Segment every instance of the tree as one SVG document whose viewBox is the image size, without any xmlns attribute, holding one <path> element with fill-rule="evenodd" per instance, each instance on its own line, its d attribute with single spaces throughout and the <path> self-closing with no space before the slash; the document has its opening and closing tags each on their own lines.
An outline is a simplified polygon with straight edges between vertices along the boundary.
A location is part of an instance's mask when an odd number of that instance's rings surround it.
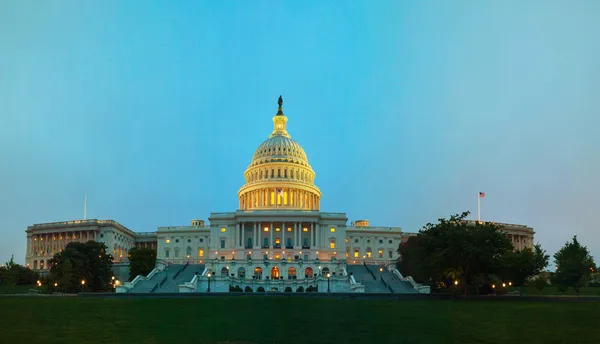
<svg viewBox="0 0 600 344">
<path fill-rule="evenodd" d="M 502 276 L 506 281 L 512 281 L 513 285 L 518 286 L 524 286 L 527 277 L 538 274 L 548 265 L 549 257 L 539 244 L 535 245 L 533 250 L 529 248 L 517 251 L 508 252 L 503 258 L 502 264 L 504 269 Z"/>
<path fill-rule="evenodd" d="M 111 289 L 112 265 L 112 256 L 106 253 L 107 249 L 103 243 L 92 241 L 85 242 L 87 243 L 75 242 L 69 243 L 61 252 L 54 255 L 50 262 L 50 281 L 54 281 L 59 284 L 59 289 L 66 291 L 73 292 L 80 291 L 84 288 L 88 291 L 106 291 Z M 85 281 L 85 286 L 80 282 Z"/>
<path fill-rule="evenodd" d="M 542 295 L 542 292 L 544 288 L 548 285 L 547 281 L 547 277 L 543 275 L 540 275 L 532 281 L 533 286 L 537 289 L 540 296 Z"/>
<path fill-rule="evenodd" d="M 141 275 L 145 276 L 149 273 L 155 268 L 156 260 L 157 253 L 155 249 L 149 248 L 139 248 L 135 247 L 130 249 L 128 257 L 129 261 L 129 281 L 133 280 L 136 276 Z"/>
<path fill-rule="evenodd" d="M 446 286 L 453 284 L 455 280 L 460 280 L 459 285 L 463 287 L 466 296 L 468 285 L 472 284 L 481 285 L 481 275 L 486 276 L 500 269 L 502 256 L 513 249 L 511 242 L 495 223 L 469 222 L 464 220 L 470 213 L 465 212 L 460 215 L 456 214 L 447 219 L 439 219 L 438 223 L 434 224 L 429 223 L 422 228 L 417 236 L 410 238 L 405 246 L 400 246 L 398 250 L 400 254 L 398 265 L 403 274 L 418 273 L 420 280 L 428 281 L 430 285 L 441 283 Z"/>
<path fill-rule="evenodd" d="M 555 281 L 559 284 L 559 288 L 566 290 L 569 286 L 573 288 L 578 296 L 581 288 L 587 284 L 591 274 L 595 268 L 593 259 L 587 248 L 579 243 L 575 235 L 572 242 L 567 242 L 554 256 L 555 262 L 557 269 L 555 276 Z"/>
<path fill-rule="evenodd" d="M 0 282 L 4 284 L 13 286 L 18 285 L 30 285 L 34 284 L 39 279 L 39 275 L 35 272 L 29 268 L 21 265 L 14 262 L 14 256 L 11 256 L 11 258 L 4 266 L 0 268 Z"/>
</svg>

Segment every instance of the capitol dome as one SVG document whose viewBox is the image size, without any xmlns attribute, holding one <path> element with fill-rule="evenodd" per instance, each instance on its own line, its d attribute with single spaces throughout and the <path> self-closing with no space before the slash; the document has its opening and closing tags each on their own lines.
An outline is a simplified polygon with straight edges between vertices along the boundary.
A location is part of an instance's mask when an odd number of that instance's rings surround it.
<svg viewBox="0 0 600 344">
<path fill-rule="evenodd" d="M 269 138 L 260 144 L 255 152 L 251 163 L 245 172 L 246 183 L 238 192 L 240 210 L 262 210 L 285 209 L 319 210 L 321 193 L 314 183 L 315 174 L 310 165 L 306 154 L 302 147 L 292 139 L 286 129 L 288 119 L 283 113 L 283 99 L 280 96 L 278 113 L 273 117 L 274 129 Z"/>
</svg>

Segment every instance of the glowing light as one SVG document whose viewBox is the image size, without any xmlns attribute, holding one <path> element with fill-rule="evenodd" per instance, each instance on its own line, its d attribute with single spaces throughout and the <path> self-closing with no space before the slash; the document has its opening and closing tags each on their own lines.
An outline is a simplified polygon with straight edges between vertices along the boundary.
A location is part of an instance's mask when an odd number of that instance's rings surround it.
<svg viewBox="0 0 600 344">
<path fill-rule="evenodd" d="M 115 277 L 113 276 L 110 278 L 113 280 L 115 280 Z"/>
<path fill-rule="evenodd" d="M 492 284 L 492 287 L 493 289 L 497 287 L 496 286 L 495 284 Z"/>
<path fill-rule="evenodd" d="M 512 282 L 509 281 L 508 284 L 510 286 L 512 286 Z"/>
<path fill-rule="evenodd" d="M 81 283 L 83 285 L 85 285 L 85 280 L 82 280 Z"/>
<path fill-rule="evenodd" d="M 454 283 L 456 285 L 458 285 L 458 280 L 455 280 Z"/>
<path fill-rule="evenodd" d="M 506 287 L 506 283 L 502 283 L 502 287 Z"/>
<path fill-rule="evenodd" d="M 58 283 L 55 282 L 54 285 L 56 288 L 58 285 Z"/>
<path fill-rule="evenodd" d="M 210 272 L 206 275 L 210 278 L 211 277 L 211 273 Z"/>
<path fill-rule="evenodd" d="M 327 273 L 327 278 L 330 278 L 331 274 L 330 276 L 330 273 Z"/>
</svg>

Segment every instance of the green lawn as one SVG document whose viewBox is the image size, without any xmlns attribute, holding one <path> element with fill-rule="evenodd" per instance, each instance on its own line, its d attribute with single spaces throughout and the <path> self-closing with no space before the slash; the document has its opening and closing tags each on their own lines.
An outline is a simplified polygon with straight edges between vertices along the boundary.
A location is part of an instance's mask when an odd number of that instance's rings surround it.
<svg viewBox="0 0 600 344">
<path fill-rule="evenodd" d="M 129 299 L 53 298 L 26 298 L 0 298 L 1 342 L 11 343 L 24 341 L 35 343 L 307 343 L 383 343 L 598 343 L 597 325 L 600 321 L 600 302 L 530 302 L 508 301 L 387 301 L 268 297 L 233 297 L 158 299 Z"/>
<path fill-rule="evenodd" d="M 36 286 L 32 285 L 20 285 L 12 286 L 4 285 L 0 284 L 0 294 L 26 294 L 28 293 L 30 289 L 36 289 Z"/>
</svg>

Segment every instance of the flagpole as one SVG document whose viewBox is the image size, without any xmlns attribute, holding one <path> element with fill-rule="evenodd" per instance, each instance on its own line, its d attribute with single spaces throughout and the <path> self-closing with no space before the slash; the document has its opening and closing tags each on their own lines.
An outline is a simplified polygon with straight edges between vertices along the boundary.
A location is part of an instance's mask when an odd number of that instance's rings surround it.
<svg viewBox="0 0 600 344">
<path fill-rule="evenodd" d="M 479 192 L 478 193 L 477 197 L 478 201 L 478 215 L 477 213 L 478 217 L 478 224 L 480 221 L 480 202 L 481 196 Z"/>
<path fill-rule="evenodd" d="M 87 218 L 87 195 L 85 192 L 84 197 L 84 220 L 88 219 Z"/>
</svg>

